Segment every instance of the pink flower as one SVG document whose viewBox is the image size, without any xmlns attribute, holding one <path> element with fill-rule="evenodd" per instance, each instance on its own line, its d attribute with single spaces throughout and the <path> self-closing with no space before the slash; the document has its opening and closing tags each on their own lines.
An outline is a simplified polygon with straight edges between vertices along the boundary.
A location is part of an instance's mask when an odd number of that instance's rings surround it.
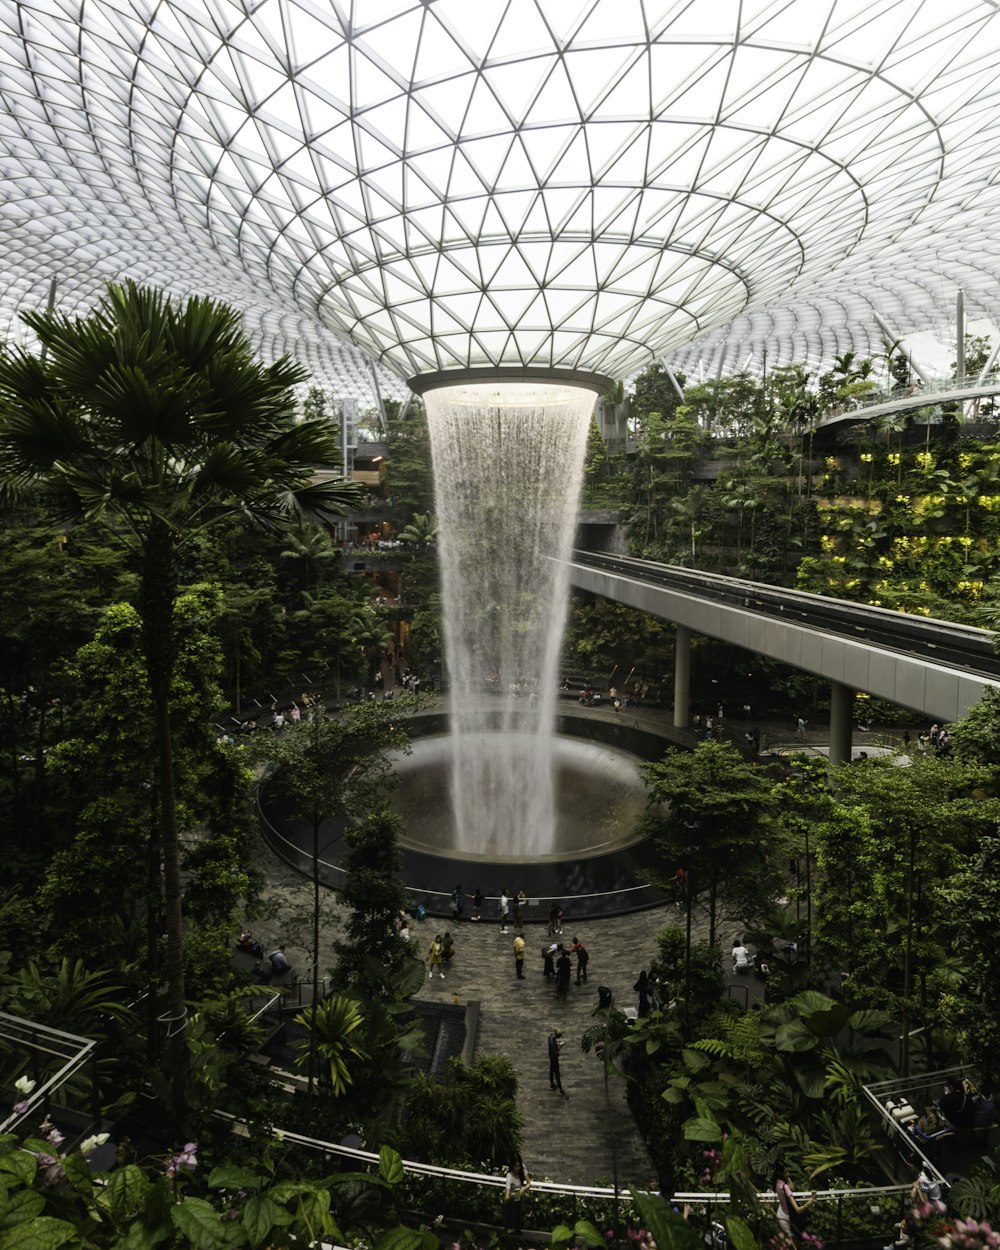
<svg viewBox="0 0 1000 1250">
<path fill-rule="evenodd" d="M 179 1171 L 192 1172 L 197 1168 L 196 1152 L 198 1147 L 197 1143 L 188 1142 L 182 1151 L 167 1160 L 166 1169 L 166 1175 L 172 1178 L 176 1176 Z"/>
</svg>

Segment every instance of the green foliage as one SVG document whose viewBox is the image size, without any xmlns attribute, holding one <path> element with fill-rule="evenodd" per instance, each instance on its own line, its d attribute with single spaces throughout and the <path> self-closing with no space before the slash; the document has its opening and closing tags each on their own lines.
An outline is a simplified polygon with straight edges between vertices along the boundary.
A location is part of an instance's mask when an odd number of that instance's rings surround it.
<svg viewBox="0 0 1000 1250">
<path fill-rule="evenodd" d="M 408 1092 L 401 1129 L 402 1150 L 407 1157 L 454 1166 L 471 1166 L 478 1170 L 488 1166 L 503 1166 L 520 1154 L 523 1117 L 516 1107 L 517 1074 L 506 1056 L 480 1056 L 468 1067 L 455 1060 L 453 1064 L 453 1080 L 439 1081 L 425 1074 L 418 1074 Z"/>
<path fill-rule="evenodd" d="M 3 989 L 4 1010 L 45 1025 L 92 1038 L 105 1038 L 109 1020 L 128 1021 L 132 1015 L 120 998 L 121 988 L 107 971 L 89 971 L 81 960 L 71 961 L 65 957 L 51 969 L 30 959 L 22 968 L 8 974 Z"/>
<path fill-rule="evenodd" d="M 1000 938 L 996 925 L 997 909 L 1000 904 L 1000 837 L 990 836 L 982 839 L 953 877 L 941 886 L 944 931 L 950 936 L 949 945 L 963 952 L 961 970 L 952 991 L 942 996 L 939 1008 L 947 1024 L 956 1031 L 963 1049 L 980 1074 L 986 1089 L 1000 1090 L 1000 1007 L 995 985 L 996 960 L 1000 957 Z"/>
<path fill-rule="evenodd" d="M 687 889 L 706 893 L 709 916 L 709 942 L 715 942 L 719 903 L 727 898 L 737 919 L 751 921 L 767 898 L 774 895 L 779 883 L 774 866 L 770 816 L 775 801 L 766 775 L 745 762 L 731 743 L 704 739 L 691 752 L 670 747 L 660 761 L 641 766 L 652 796 L 648 825 L 666 864 L 659 879 L 668 881 L 678 863 L 687 869 Z"/>
<path fill-rule="evenodd" d="M 344 839 L 346 850 L 341 861 L 343 880 L 337 892 L 342 905 L 349 909 L 344 938 L 335 943 L 337 962 L 334 979 L 336 984 L 376 995 L 391 989 L 403 994 L 412 987 L 413 965 L 419 965 L 399 936 L 394 923 L 406 905 L 406 890 L 399 876 L 402 855 L 397 842 L 401 827 L 399 818 L 384 805 L 380 805 L 345 828 Z M 410 980 L 401 984 L 398 975 L 408 966 Z"/>
<path fill-rule="evenodd" d="M 321 1088 L 325 1088 L 335 1097 L 342 1096 L 353 1082 L 352 1062 L 367 1057 L 358 1042 L 364 1021 L 362 1005 L 358 1000 L 336 993 L 296 1015 L 296 1023 L 306 1029 L 308 1035 L 297 1043 L 299 1053 L 295 1062 L 301 1066 L 307 1064 L 313 1047 L 325 1064 L 321 1077 Z"/>
<path fill-rule="evenodd" d="M 279 1140 L 269 1142 L 253 1166 L 224 1165 L 213 1168 L 205 1179 L 198 1178 L 194 1143 L 163 1165 L 125 1165 L 107 1174 L 95 1172 L 83 1154 L 62 1155 L 53 1140 L 29 1138 L 20 1144 L 11 1136 L 0 1138 L 0 1246 L 5 1250 L 57 1250 L 62 1245 L 97 1250 L 252 1250 L 267 1246 L 309 1244 L 319 1238 L 344 1244 L 362 1239 L 376 1250 L 437 1250 L 438 1240 L 427 1229 L 411 1229 L 398 1222 L 396 1192 L 405 1180 L 399 1155 L 388 1147 L 382 1150 L 378 1175 L 343 1172 L 316 1179 L 290 1177 L 285 1148 Z"/>
</svg>

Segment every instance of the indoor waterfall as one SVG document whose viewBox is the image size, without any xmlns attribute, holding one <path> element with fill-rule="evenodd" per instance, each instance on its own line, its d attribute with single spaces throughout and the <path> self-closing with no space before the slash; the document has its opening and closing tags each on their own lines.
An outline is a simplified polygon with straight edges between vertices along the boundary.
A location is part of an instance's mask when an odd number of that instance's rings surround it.
<svg viewBox="0 0 1000 1250">
<path fill-rule="evenodd" d="M 451 385 L 425 393 L 434 466 L 451 724 L 451 788 L 458 845 L 474 854 L 520 857 L 545 854 L 552 848 L 555 825 L 553 750 L 559 663 L 568 601 L 568 575 L 564 563 L 571 554 L 594 392 L 577 386 L 517 383 Z"/>
</svg>

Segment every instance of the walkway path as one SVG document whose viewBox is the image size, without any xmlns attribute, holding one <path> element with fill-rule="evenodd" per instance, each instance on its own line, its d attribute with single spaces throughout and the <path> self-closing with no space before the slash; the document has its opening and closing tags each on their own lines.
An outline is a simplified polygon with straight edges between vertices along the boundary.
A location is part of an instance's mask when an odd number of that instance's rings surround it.
<svg viewBox="0 0 1000 1250">
<path fill-rule="evenodd" d="M 623 1078 L 612 1074 L 606 1103 L 602 1066 L 596 1055 L 581 1052 L 580 1037 L 594 1021 L 598 985 L 609 985 L 619 1006 L 635 1005 L 634 981 L 657 953 L 656 934 L 668 923 L 684 924 L 681 908 L 670 906 L 574 925 L 571 915 L 565 919 L 562 941 L 578 936 L 590 950 L 589 983 L 571 986 L 569 998 L 560 1004 L 542 974 L 541 947 L 547 927 L 527 914 L 525 980 L 516 980 L 512 930 L 502 937 L 493 918 L 452 927 L 457 954 L 445 978 L 424 981 L 420 998 L 481 1002 L 477 1055 L 499 1053 L 509 1056 L 519 1075 L 518 1107 L 524 1117 L 523 1149 L 525 1165 L 536 1178 L 581 1185 L 612 1184 L 616 1154 L 621 1182 L 651 1183 L 655 1176 L 625 1099 Z M 305 968 L 311 909 L 311 884 L 260 843 L 258 866 L 267 874 L 265 916 L 253 926 L 266 945 L 283 941 L 295 967 Z M 567 1100 L 549 1091 L 546 1037 L 553 1026 L 564 1031 L 561 1072 Z M 341 933 L 342 915 L 331 894 L 324 902 L 324 958 L 332 963 L 332 943 Z M 444 923 L 430 917 L 415 929 L 422 949 Z"/>
<path fill-rule="evenodd" d="M 420 998 L 481 1002 L 477 1054 L 504 1053 L 519 1073 L 519 1108 L 524 1117 L 523 1150 L 526 1167 L 536 1178 L 581 1185 L 612 1183 L 616 1163 L 622 1183 L 650 1184 L 654 1173 L 625 1099 L 623 1078 L 612 1074 L 606 1099 L 602 1067 L 596 1055 L 582 1053 L 579 1040 L 594 1020 L 598 985 L 610 986 L 620 1007 L 637 1003 L 632 987 L 641 968 L 649 966 L 657 951 L 656 935 L 668 924 L 684 924 L 682 909 L 670 905 L 622 916 L 575 922 L 571 913 L 565 919 L 562 940 L 569 942 L 578 935 L 590 951 L 589 984 L 572 987 L 567 1001 L 559 1003 L 542 975 L 541 950 L 547 924 L 527 910 L 525 981 L 516 980 L 512 946 L 513 931 L 502 937 L 492 915 L 478 923 L 467 920 L 452 930 L 458 953 L 445 978 L 424 981 Z M 312 906 L 311 884 L 260 842 L 258 865 L 267 876 L 265 915 L 254 927 L 268 950 L 282 940 L 295 967 L 306 969 Z M 564 1033 L 561 1069 L 567 1100 L 549 1091 L 546 1036 L 554 1026 Z M 342 916 L 333 894 L 324 892 L 322 972 L 332 963 L 332 944 L 342 932 Z M 691 731 L 673 731 L 665 709 L 644 708 L 621 712 L 622 719 L 668 731 L 673 740 L 694 744 Z M 790 726 L 757 722 L 770 749 L 803 749 Z M 422 955 L 434 934 L 448 923 L 431 917 L 415 928 Z M 745 723 L 726 721 L 721 732 L 744 748 Z M 826 733 L 808 728 L 806 749 L 820 749 Z M 695 916 L 695 937 L 705 940 L 708 926 Z M 720 932 L 720 944 L 728 951 L 736 930 Z M 608 707 L 589 711 L 593 716 L 614 716 Z M 875 734 L 857 733 L 868 742 Z"/>
</svg>

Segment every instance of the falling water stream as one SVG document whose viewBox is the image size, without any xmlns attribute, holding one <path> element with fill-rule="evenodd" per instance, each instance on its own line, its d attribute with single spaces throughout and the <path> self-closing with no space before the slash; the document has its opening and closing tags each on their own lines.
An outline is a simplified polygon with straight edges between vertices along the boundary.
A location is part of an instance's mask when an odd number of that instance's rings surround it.
<svg viewBox="0 0 1000 1250">
<path fill-rule="evenodd" d="M 450 386 L 425 394 L 434 466 L 451 723 L 451 788 L 455 827 L 461 845 L 474 854 L 528 857 L 550 853 L 555 832 L 554 727 L 559 662 L 568 601 L 567 561 L 571 555 L 593 393 L 577 386 L 512 383 Z"/>
</svg>

